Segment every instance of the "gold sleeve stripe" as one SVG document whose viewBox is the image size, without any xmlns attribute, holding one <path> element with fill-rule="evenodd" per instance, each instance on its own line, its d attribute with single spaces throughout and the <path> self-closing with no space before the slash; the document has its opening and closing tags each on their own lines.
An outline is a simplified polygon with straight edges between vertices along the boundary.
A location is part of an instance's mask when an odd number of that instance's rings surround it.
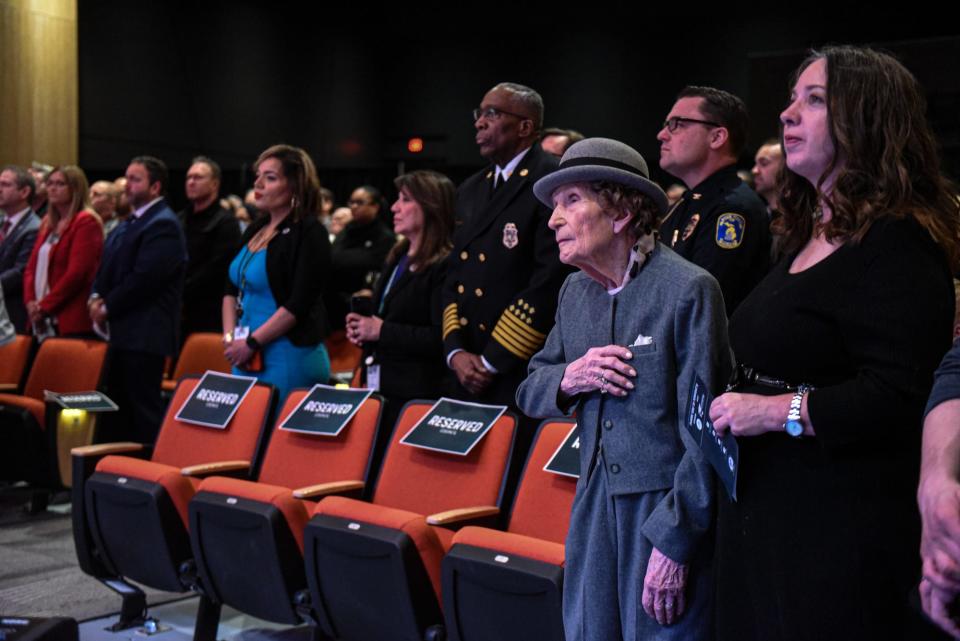
<svg viewBox="0 0 960 641">
<path fill-rule="evenodd" d="M 491 337 L 499 344 L 515 356 L 523 360 L 529 360 L 535 351 L 519 347 L 512 342 L 510 338 L 500 331 L 500 324 L 494 330 Z"/>
<path fill-rule="evenodd" d="M 503 313 L 498 323 L 507 323 L 516 331 L 522 335 L 527 337 L 534 342 L 541 343 L 546 340 L 546 335 L 539 332 L 521 321 L 509 313 Z"/>
<path fill-rule="evenodd" d="M 450 303 L 445 309 L 443 313 L 443 320 L 442 339 L 446 339 L 449 334 L 453 331 L 460 329 L 458 314 L 458 308 L 456 303 Z"/>
<path fill-rule="evenodd" d="M 542 346 L 541 342 L 519 333 L 507 323 L 501 322 L 496 325 L 495 330 L 500 332 L 512 339 L 512 341 L 520 347 L 536 351 Z"/>
</svg>

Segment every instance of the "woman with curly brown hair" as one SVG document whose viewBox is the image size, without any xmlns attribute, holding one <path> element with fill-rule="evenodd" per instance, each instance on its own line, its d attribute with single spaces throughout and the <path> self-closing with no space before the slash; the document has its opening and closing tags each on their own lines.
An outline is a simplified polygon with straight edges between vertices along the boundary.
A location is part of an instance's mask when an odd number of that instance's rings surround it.
<svg viewBox="0 0 960 641">
<path fill-rule="evenodd" d="M 915 495 L 920 455 L 922 413 L 936 366 L 950 344 L 954 305 L 951 273 L 958 256 L 958 205 L 940 167 L 919 84 L 892 56 L 863 48 L 837 47 L 814 53 L 799 68 L 789 103 L 781 116 L 786 167 L 781 176 L 785 257 L 731 317 L 730 336 L 738 364 L 734 390 L 715 399 L 709 413 L 719 431 L 731 430 L 740 443 L 738 503 L 721 502 L 718 536 L 718 638 L 773 641 L 780 639 L 918 639 L 915 616 L 908 606 L 908 593 L 920 578 L 916 558 L 920 529 Z"/>
</svg>

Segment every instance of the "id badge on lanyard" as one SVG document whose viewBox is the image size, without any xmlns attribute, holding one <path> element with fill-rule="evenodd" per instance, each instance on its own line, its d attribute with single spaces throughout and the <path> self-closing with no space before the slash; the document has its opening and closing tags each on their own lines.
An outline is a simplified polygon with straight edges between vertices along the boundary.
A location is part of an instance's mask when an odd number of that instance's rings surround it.
<svg viewBox="0 0 960 641">
<path fill-rule="evenodd" d="M 368 356 L 365 362 L 366 364 L 366 386 L 367 388 L 379 391 L 380 389 L 380 364 L 374 362 L 373 356 Z"/>
</svg>

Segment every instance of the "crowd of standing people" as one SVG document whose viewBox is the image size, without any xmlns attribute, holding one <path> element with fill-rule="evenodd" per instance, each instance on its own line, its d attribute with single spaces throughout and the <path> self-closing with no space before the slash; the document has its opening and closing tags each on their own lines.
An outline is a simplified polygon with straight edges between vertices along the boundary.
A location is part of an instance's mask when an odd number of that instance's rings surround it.
<svg viewBox="0 0 960 641">
<path fill-rule="evenodd" d="M 308 154 L 295 146 L 272 145 L 255 162 L 256 179 L 243 226 L 219 204 L 220 166 L 198 156 L 187 173 L 188 208 L 176 216 L 165 203 L 166 167 L 150 155 L 132 159 L 124 176 L 128 212 L 120 219 L 118 192 L 109 182 L 92 186 L 77 166 L 55 167 L 43 177 L 45 211 L 37 212 L 38 181 L 19 166 L 0 171 L 0 285 L 0 342 L 12 327 L 37 336 L 102 337 L 110 342 L 109 392 L 121 406 L 114 435 L 147 442 L 154 438 L 162 410 L 159 394 L 164 358 L 175 355 L 187 332 L 218 331 L 233 369 L 271 383 L 282 393 L 331 378 L 325 338 L 334 330 L 363 350 L 360 384 L 382 391 L 390 423 L 409 399 L 446 397 L 507 406 L 521 417 L 515 457 L 521 463 L 539 418 L 575 415 L 581 428 L 580 473 L 566 548 L 564 622 L 567 639 L 935 639 L 911 595 L 943 630 L 960 637 L 960 347 L 947 353 L 956 330 L 954 276 L 960 266 L 960 203 L 955 187 L 943 176 L 920 85 L 904 66 L 888 54 L 851 46 L 812 52 L 794 74 L 779 137 L 757 149 L 753 190 L 735 171 L 747 147 L 748 116 L 743 100 L 721 89 L 689 86 L 678 95 L 659 132 L 659 166 L 685 185 L 672 197 L 651 180 L 646 159 L 623 142 L 545 128 L 543 99 L 530 87 L 506 82 L 489 89 L 473 113 L 476 144 L 489 165 L 457 186 L 437 171 L 416 171 L 397 177 L 392 207 L 374 185 L 355 188 L 341 222 Z M 733 433 L 739 445 L 737 499 L 729 500 L 684 424 L 691 387 L 699 378 L 715 396 L 708 414 L 719 434 Z"/>
</svg>

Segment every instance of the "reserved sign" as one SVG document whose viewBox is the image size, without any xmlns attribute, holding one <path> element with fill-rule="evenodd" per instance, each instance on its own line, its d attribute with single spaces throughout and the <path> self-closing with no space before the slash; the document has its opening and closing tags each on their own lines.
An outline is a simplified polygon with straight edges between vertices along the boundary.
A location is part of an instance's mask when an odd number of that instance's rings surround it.
<svg viewBox="0 0 960 641">
<path fill-rule="evenodd" d="M 579 478 L 579 468 L 580 432 L 579 425 L 574 422 L 568 435 L 557 449 L 543 469 L 545 471 L 564 476 L 575 478 Z"/>
<path fill-rule="evenodd" d="M 280 428 L 286 430 L 304 433 L 328 436 L 337 436 L 346 426 L 373 391 L 369 389 L 339 388 L 317 384 L 310 391 L 282 422 Z"/>
<path fill-rule="evenodd" d="M 239 376 L 211 371 L 207 371 L 176 414 L 176 420 L 203 426 L 223 429 L 227 426 L 246 396 L 257 381 L 256 377 Z"/>
<path fill-rule="evenodd" d="M 62 409 L 82 410 L 92 412 L 102 412 L 117 411 L 118 407 L 111 399 L 101 392 L 97 391 L 74 392 L 68 393 L 57 393 L 46 390 L 44 390 L 44 400 L 56 402 Z"/>
<path fill-rule="evenodd" d="M 705 457 L 718 474 L 730 498 L 736 502 L 736 489 L 739 461 L 739 449 L 736 439 L 729 431 L 722 437 L 717 434 L 707 412 L 714 398 L 703 381 L 697 376 L 691 386 L 686 419 L 687 428 L 699 445 Z"/>
<path fill-rule="evenodd" d="M 465 456 L 479 443 L 496 421 L 507 410 L 506 406 L 495 406 L 472 403 L 445 398 L 440 398 L 427 413 L 399 442 L 403 444 L 430 450 Z"/>
</svg>

